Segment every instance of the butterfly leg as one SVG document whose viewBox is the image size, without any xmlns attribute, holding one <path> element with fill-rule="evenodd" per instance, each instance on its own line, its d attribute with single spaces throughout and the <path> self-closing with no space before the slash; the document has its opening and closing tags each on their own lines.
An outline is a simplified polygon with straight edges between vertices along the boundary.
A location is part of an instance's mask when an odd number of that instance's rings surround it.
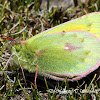
<svg viewBox="0 0 100 100">
<path fill-rule="evenodd" d="M 37 90 L 36 78 L 37 80 L 38 68 L 38 64 L 37 66 L 36 64 L 37 68 L 35 75 L 35 86 Z"/>
</svg>

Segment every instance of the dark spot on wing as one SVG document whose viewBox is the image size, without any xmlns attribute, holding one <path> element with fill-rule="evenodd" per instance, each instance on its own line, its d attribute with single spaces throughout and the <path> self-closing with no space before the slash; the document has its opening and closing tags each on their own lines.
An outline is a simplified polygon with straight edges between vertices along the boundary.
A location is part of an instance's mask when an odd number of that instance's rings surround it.
<svg viewBox="0 0 100 100">
<path fill-rule="evenodd" d="M 88 23 L 87 26 L 87 31 L 90 31 L 92 24 L 93 23 Z"/>
<path fill-rule="evenodd" d="M 80 59 L 81 62 L 85 62 L 85 58 L 86 57 Z"/>
<path fill-rule="evenodd" d="M 90 31 L 90 29 L 86 30 L 89 31 Z"/>
<path fill-rule="evenodd" d="M 90 23 L 86 25 L 89 27 L 92 26 L 92 23 Z"/>
<path fill-rule="evenodd" d="M 75 34 L 71 35 L 72 37 L 77 38 L 77 36 L 78 35 Z"/>
<path fill-rule="evenodd" d="M 62 34 L 62 36 L 65 36 L 65 32 L 66 33 L 63 29 Z"/>
<path fill-rule="evenodd" d="M 63 32 L 64 33 L 65 33 L 64 29 Z"/>
<path fill-rule="evenodd" d="M 89 55 L 91 51 L 86 51 L 84 52 L 85 56 Z"/>
<path fill-rule="evenodd" d="M 82 43 L 86 40 L 83 38 L 81 38 L 80 41 Z"/>
</svg>

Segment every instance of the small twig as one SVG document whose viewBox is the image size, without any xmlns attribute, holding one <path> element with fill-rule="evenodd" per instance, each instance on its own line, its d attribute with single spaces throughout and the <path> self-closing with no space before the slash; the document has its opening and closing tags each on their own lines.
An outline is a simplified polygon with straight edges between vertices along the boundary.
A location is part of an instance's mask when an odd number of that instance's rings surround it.
<svg viewBox="0 0 100 100">
<path fill-rule="evenodd" d="M 5 61 L 9 61 L 1 57 L 0 58 L 1 59 Z"/>
<path fill-rule="evenodd" d="M 96 11 L 98 11 L 98 8 L 96 2 L 95 5 Z"/>
<path fill-rule="evenodd" d="M 30 99 L 24 88 L 22 86 L 19 80 L 18 81 L 18 82 L 21 88 L 25 94 L 28 100 L 30 100 Z"/>
<path fill-rule="evenodd" d="M 44 27 L 42 22 L 39 18 L 39 20 L 41 24 L 42 31 L 44 31 Z"/>
<path fill-rule="evenodd" d="M 26 25 L 22 30 L 16 33 L 15 33 L 11 35 L 16 35 L 24 31 L 27 27 Z"/>
<path fill-rule="evenodd" d="M 12 59 L 11 57 L 13 56 L 11 55 L 6 64 L 4 68 L 3 67 L 3 72 L 8 66 L 9 61 L 13 60 Z"/>
<path fill-rule="evenodd" d="M 85 83 L 85 81 L 83 81 L 83 83 L 79 86 L 82 87 Z"/>
<path fill-rule="evenodd" d="M 5 74 L 10 76 L 12 74 L 16 74 L 16 72 L 6 71 L 4 71 Z M 0 71 L 0 75 L 2 76 L 3 75 L 3 71 Z"/>
<path fill-rule="evenodd" d="M 18 20 L 17 24 L 16 24 L 8 31 L 11 32 L 18 24 L 19 26 L 19 22 Z M 9 33 L 6 33 L 2 35 L 7 35 Z M 16 34 L 12 34 L 10 35 L 14 35 Z"/>
<path fill-rule="evenodd" d="M 32 27 L 29 31 L 25 30 L 25 31 L 29 33 L 29 36 L 33 36 L 32 33 Z"/>
<path fill-rule="evenodd" d="M 6 9 L 15 16 L 16 14 L 8 8 L 6 6 L 5 9 Z M 0 4 L 1 7 L 4 7 L 4 5 Z M 19 15 L 19 14 L 18 13 L 18 15 Z"/>
<path fill-rule="evenodd" d="M 5 16 L 0 20 L 0 23 L 4 20 Z"/>
<path fill-rule="evenodd" d="M 18 24 L 19 26 L 19 22 L 18 20 L 17 24 L 14 25 L 9 31 L 9 32 L 13 30 Z"/>
<path fill-rule="evenodd" d="M 100 74 L 99 76 L 96 80 L 96 81 L 100 80 Z"/>
<path fill-rule="evenodd" d="M 0 92 L 5 86 L 4 84 L 0 89 Z"/>
<path fill-rule="evenodd" d="M 91 86 L 97 75 L 98 74 L 95 74 L 91 82 L 88 87 L 89 90 Z"/>
</svg>

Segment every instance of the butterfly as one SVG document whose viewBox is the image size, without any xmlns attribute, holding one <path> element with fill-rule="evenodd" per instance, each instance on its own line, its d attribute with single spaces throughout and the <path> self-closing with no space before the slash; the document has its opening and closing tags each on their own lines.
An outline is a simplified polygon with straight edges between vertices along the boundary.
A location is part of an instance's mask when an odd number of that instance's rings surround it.
<svg viewBox="0 0 100 100">
<path fill-rule="evenodd" d="M 63 81 L 65 78 L 69 81 L 73 81 L 78 80 L 84 77 L 98 68 L 99 68 L 100 62 L 100 18 L 100 14 L 99 12 L 95 12 L 83 16 L 79 18 L 69 21 L 54 27 L 38 34 L 25 41 L 21 41 L 21 45 L 15 45 L 13 48 L 13 50 L 14 60 L 16 64 L 19 64 L 20 61 L 21 66 L 31 72 L 36 72 L 36 75 L 35 80 L 36 82 L 37 75 L 37 71 L 39 75 L 44 75 L 42 76 L 48 77 L 55 80 L 59 80 Z"/>
</svg>

